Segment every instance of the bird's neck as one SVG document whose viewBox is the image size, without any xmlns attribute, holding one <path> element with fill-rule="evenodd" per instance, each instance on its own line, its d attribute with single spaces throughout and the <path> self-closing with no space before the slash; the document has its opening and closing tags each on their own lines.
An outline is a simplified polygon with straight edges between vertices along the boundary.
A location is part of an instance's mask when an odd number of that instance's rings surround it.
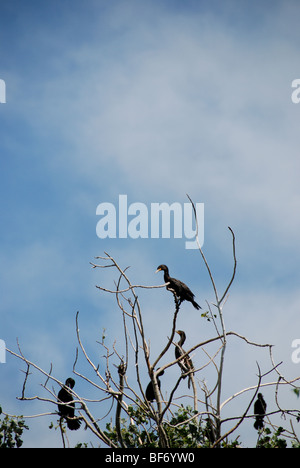
<svg viewBox="0 0 300 468">
<path fill-rule="evenodd" d="M 185 341 L 185 338 L 181 338 L 178 343 L 178 346 L 181 347 L 182 347 Z"/>
<path fill-rule="evenodd" d="M 169 273 L 168 271 L 164 271 L 164 279 L 165 283 L 169 282 L 170 278 Z"/>
</svg>

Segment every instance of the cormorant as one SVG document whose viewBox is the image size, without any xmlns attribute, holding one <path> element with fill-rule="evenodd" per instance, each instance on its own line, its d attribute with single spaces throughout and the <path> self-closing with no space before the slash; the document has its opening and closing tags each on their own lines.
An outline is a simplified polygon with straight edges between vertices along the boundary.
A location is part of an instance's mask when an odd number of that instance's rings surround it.
<svg viewBox="0 0 300 468">
<path fill-rule="evenodd" d="M 75 404 L 73 401 L 73 397 L 69 389 L 73 389 L 76 381 L 72 378 L 68 378 L 65 383 L 64 387 L 59 390 L 58 396 L 58 405 L 59 415 L 66 420 L 67 426 L 70 430 L 78 430 L 82 422 L 78 419 L 73 419 L 75 416 Z M 68 405 L 64 404 L 65 405 L 59 404 L 60 403 L 69 403 Z"/>
<path fill-rule="evenodd" d="M 255 403 L 254 406 L 254 414 L 256 415 L 256 419 L 254 425 L 255 430 L 259 430 L 263 429 L 264 425 L 264 417 L 266 413 L 267 405 L 261 393 L 258 393 L 258 398 Z"/>
<path fill-rule="evenodd" d="M 161 265 L 157 267 L 156 273 L 159 271 L 164 271 L 164 279 L 165 283 L 170 283 L 165 287 L 169 290 L 170 290 L 174 291 L 177 297 L 179 298 L 180 304 L 185 300 L 191 302 L 193 305 L 197 310 L 201 309 L 201 308 L 196 302 L 194 299 L 194 295 L 187 285 L 180 281 L 176 279 L 169 276 L 169 271 L 167 266 L 165 265 Z"/>
<path fill-rule="evenodd" d="M 177 359 L 184 354 L 185 354 L 185 352 L 182 347 L 186 339 L 186 335 L 184 331 L 180 330 L 175 333 L 179 334 L 180 338 L 179 342 L 175 344 L 175 358 Z M 190 357 L 186 356 L 187 357 L 184 357 L 182 361 L 178 361 L 178 364 L 181 369 L 183 374 L 185 374 L 190 371 L 194 369 L 194 367 Z M 189 388 L 190 388 L 191 378 L 189 374 L 188 387 Z"/>
<path fill-rule="evenodd" d="M 146 389 L 145 395 L 147 400 L 147 401 L 152 402 L 155 400 L 155 397 L 153 385 L 152 381 L 150 381 Z M 164 374 L 164 370 L 163 370 L 157 374 L 157 381 L 158 387 L 160 390 L 161 386 L 161 383 L 159 377 L 160 376 Z"/>
</svg>

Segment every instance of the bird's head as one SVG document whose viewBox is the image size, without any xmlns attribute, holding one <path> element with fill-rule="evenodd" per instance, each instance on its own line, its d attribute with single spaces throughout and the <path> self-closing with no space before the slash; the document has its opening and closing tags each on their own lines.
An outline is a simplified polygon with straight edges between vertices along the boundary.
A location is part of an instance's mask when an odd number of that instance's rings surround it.
<svg viewBox="0 0 300 468">
<path fill-rule="evenodd" d="M 75 385 L 75 380 L 72 378 L 68 378 L 65 383 L 66 386 L 72 389 Z"/>
<path fill-rule="evenodd" d="M 176 331 L 177 334 L 179 334 L 179 336 L 185 340 L 186 336 L 185 332 L 181 330 Z"/>
<path fill-rule="evenodd" d="M 163 271 L 168 273 L 168 267 L 165 265 L 163 264 L 158 266 L 156 272 L 154 273 L 160 272 L 158 271 Z"/>
<path fill-rule="evenodd" d="M 157 371 L 157 377 L 162 376 L 160 375 L 164 375 L 164 370 L 161 370 L 160 372 L 160 367 Z"/>
</svg>

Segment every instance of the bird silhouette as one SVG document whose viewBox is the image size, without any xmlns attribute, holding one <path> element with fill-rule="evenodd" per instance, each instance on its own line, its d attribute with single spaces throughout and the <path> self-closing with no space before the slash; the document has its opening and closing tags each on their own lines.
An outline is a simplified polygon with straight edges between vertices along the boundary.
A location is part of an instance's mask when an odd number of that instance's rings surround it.
<svg viewBox="0 0 300 468">
<path fill-rule="evenodd" d="M 261 393 L 258 393 L 258 397 L 254 404 L 254 414 L 256 415 L 256 419 L 254 425 L 255 430 L 259 430 L 263 429 L 264 425 L 264 417 L 266 413 L 267 405 Z"/>
<path fill-rule="evenodd" d="M 155 400 L 155 395 L 152 381 L 150 381 L 146 389 L 145 395 L 147 400 L 147 401 L 152 402 Z M 164 374 L 164 370 L 160 371 L 162 372 L 158 372 L 157 377 L 157 381 L 158 387 L 160 390 L 161 386 L 161 382 L 159 378 L 159 376 L 163 375 Z"/>
<path fill-rule="evenodd" d="M 169 290 L 174 291 L 178 299 L 180 304 L 185 300 L 192 303 L 197 310 L 201 309 L 200 305 L 194 300 L 194 295 L 187 285 L 179 280 L 174 278 L 170 277 L 168 267 L 163 264 L 158 266 L 156 273 L 160 271 L 164 271 L 164 279 L 165 283 L 170 283 L 165 288 Z"/>
<path fill-rule="evenodd" d="M 186 335 L 184 331 L 180 330 L 179 330 L 175 333 L 179 334 L 180 338 L 179 342 L 175 344 L 175 358 L 177 359 L 181 357 L 185 352 L 182 347 L 186 339 Z M 185 374 L 190 371 L 194 369 L 194 367 L 191 359 L 189 356 L 185 356 L 182 360 L 178 361 L 178 364 L 181 369 L 183 374 Z M 191 380 L 191 375 L 189 375 L 188 384 L 188 388 L 190 388 Z"/>
<path fill-rule="evenodd" d="M 73 389 L 76 381 L 72 378 L 68 378 L 65 383 L 64 387 L 62 387 L 58 394 L 58 405 L 59 415 L 66 420 L 67 426 L 70 430 L 78 430 L 82 422 L 78 419 L 75 419 L 75 405 L 72 394 L 71 395 L 70 389 Z M 63 402 L 65 404 L 59 404 Z"/>
</svg>

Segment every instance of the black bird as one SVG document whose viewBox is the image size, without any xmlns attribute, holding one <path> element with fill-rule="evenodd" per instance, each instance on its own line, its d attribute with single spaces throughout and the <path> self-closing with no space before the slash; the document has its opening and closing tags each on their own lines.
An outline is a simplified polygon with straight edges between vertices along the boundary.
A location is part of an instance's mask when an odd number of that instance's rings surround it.
<svg viewBox="0 0 300 468">
<path fill-rule="evenodd" d="M 167 266 L 165 265 L 161 265 L 157 267 L 156 273 L 160 271 L 164 271 L 164 279 L 165 283 L 170 283 L 165 287 L 169 290 L 170 290 L 174 291 L 179 300 L 180 305 L 184 300 L 191 302 L 193 305 L 197 310 L 201 309 L 201 308 L 194 299 L 194 295 L 187 285 L 180 281 L 176 279 L 169 276 L 169 271 Z"/>
<path fill-rule="evenodd" d="M 152 402 L 155 400 L 155 397 L 153 385 L 152 381 L 150 381 L 146 389 L 146 393 L 145 394 L 147 401 Z M 160 390 L 161 386 L 161 382 L 159 378 L 159 376 L 163 375 L 164 374 L 164 370 L 163 370 L 157 374 L 157 381 L 158 387 Z"/>
<path fill-rule="evenodd" d="M 267 405 L 261 393 L 258 393 L 258 397 L 254 405 L 254 414 L 256 415 L 256 419 L 254 425 L 254 429 L 259 430 L 263 429 L 264 425 L 264 417 L 266 413 Z"/>
<path fill-rule="evenodd" d="M 186 339 L 186 335 L 184 331 L 180 330 L 175 333 L 179 334 L 180 338 L 179 342 L 175 344 L 175 357 L 176 359 L 181 358 L 179 357 L 186 353 L 185 352 L 182 347 Z M 178 364 L 181 369 L 183 374 L 185 374 L 190 371 L 194 369 L 194 367 L 191 359 L 189 356 L 185 356 L 182 361 L 178 361 Z M 190 388 L 191 378 L 189 374 L 188 387 L 189 388 Z"/>
<path fill-rule="evenodd" d="M 73 401 L 73 397 L 69 389 L 73 389 L 76 381 L 72 378 L 68 378 L 65 383 L 64 387 L 60 390 L 58 394 L 58 405 L 59 415 L 66 420 L 67 426 L 70 430 L 78 430 L 82 422 L 78 419 L 73 419 L 75 416 L 75 404 Z M 68 405 L 64 404 L 65 405 L 59 404 L 60 403 L 69 403 Z"/>
</svg>

